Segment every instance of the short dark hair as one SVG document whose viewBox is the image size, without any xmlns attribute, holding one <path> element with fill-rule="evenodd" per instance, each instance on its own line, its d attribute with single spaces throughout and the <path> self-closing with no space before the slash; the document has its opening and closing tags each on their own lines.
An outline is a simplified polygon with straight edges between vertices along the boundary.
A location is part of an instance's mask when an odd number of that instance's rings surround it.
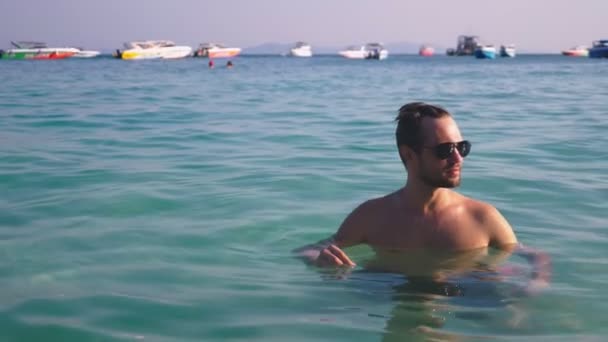
<svg viewBox="0 0 608 342">
<path fill-rule="evenodd" d="M 452 115 L 448 111 L 438 106 L 432 105 L 422 102 L 412 102 L 402 106 L 399 110 L 398 114 L 395 120 L 398 122 L 396 130 L 396 140 L 397 146 L 405 145 L 417 151 L 418 151 L 424 141 L 424 137 L 420 129 L 422 120 L 424 117 L 439 118 Z"/>
</svg>

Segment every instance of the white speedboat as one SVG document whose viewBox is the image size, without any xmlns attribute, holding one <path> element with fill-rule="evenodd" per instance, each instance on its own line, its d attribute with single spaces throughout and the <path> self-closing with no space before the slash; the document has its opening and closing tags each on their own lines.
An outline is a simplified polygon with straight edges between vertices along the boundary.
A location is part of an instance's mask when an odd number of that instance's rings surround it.
<svg viewBox="0 0 608 342">
<path fill-rule="evenodd" d="M 207 57 L 211 59 L 216 58 L 230 58 L 238 56 L 241 52 L 242 49 L 237 47 L 227 47 L 222 44 L 214 43 L 201 43 L 192 56 L 197 57 Z"/>
<path fill-rule="evenodd" d="M 501 45 L 500 50 L 500 56 L 503 57 L 510 57 L 512 58 L 516 56 L 516 51 L 515 46 L 514 44 L 510 44 L 508 45 Z"/>
<path fill-rule="evenodd" d="M 78 48 L 78 51 L 71 57 L 78 58 L 92 58 L 96 57 L 100 55 L 100 51 L 90 50 L 85 50 L 81 48 Z"/>
<path fill-rule="evenodd" d="M 382 44 L 378 43 L 369 43 L 363 46 L 350 46 L 343 50 L 338 53 L 345 58 L 352 59 L 376 59 L 380 60 L 388 58 L 388 50 L 386 50 Z"/>
<path fill-rule="evenodd" d="M 14 48 L 4 51 L 0 50 L 0 59 L 28 59 L 37 60 L 62 59 L 72 57 L 78 50 L 74 48 L 64 47 L 48 47 L 46 43 L 42 42 L 22 41 L 17 42 L 11 42 Z"/>
<path fill-rule="evenodd" d="M 308 43 L 302 42 L 297 42 L 294 47 L 290 49 L 289 55 L 295 57 L 312 57 L 312 47 Z"/>
<path fill-rule="evenodd" d="M 147 41 L 137 41 L 125 43 L 125 50 L 121 51 L 117 51 L 116 57 L 126 60 L 155 59 L 175 59 L 187 57 L 192 53 L 192 48 L 188 46 L 176 46 L 174 42 L 167 40 L 149 40 Z"/>
</svg>

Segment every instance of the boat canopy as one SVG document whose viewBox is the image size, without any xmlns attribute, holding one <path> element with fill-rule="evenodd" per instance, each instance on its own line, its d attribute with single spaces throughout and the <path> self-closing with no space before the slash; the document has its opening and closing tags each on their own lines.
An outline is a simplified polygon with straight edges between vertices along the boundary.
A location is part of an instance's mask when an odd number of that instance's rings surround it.
<svg viewBox="0 0 608 342">
<path fill-rule="evenodd" d="M 144 49 L 148 49 L 156 47 L 171 47 L 175 46 L 175 42 L 168 40 L 150 40 L 146 41 L 138 41 L 128 42 L 124 44 L 125 48 L 130 49 L 137 48 Z"/>
<path fill-rule="evenodd" d="M 380 50 L 384 49 L 384 48 L 383 44 L 379 43 L 367 43 L 365 46 L 366 49 L 380 49 Z"/>
<path fill-rule="evenodd" d="M 28 41 L 16 41 L 18 42 L 11 41 L 11 43 L 15 48 L 20 49 L 37 49 L 46 48 L 48 47 L 46 43 L 42 42 Z"/>
<path fill-rule="evenodd" d="M 359 46 L 352 45 L 348 46 L 347 46 L 345 50 L 350 51 L 356 51 L 363 50 L 363 46 Z"/>
<path fill-rule="evenodd" d="M 608 40 L 598 40 L 593 42 L 593 47 L 608 47 Z"/>
<path fill-rule="evenodd" d="M 199 46 L 200 49 L 204 49 L 221 48 L 225 48 L 227 47 L 223 44 L 219 43 L 201 43 Z"/>
</svg>

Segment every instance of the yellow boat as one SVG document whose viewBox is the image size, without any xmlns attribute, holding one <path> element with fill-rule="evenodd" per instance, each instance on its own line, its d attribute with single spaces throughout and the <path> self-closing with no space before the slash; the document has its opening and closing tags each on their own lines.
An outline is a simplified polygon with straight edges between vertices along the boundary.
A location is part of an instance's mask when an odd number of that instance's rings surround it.
<svg viewBox="0 0 608 342">
<path fill-rule="evenodd" d="M 118 50 L 115 56 L 124 60 L 156 59 L 173 59 L 184 58 L 190 56 L 192 52 L 192 48 L 188 46 L 176 46 L 174 42 L 167 40 L 150 40 L 148 41 L 139 41 L 129 42 L 124 44 L 125 48 L 123 51 Z"/>
</svg>

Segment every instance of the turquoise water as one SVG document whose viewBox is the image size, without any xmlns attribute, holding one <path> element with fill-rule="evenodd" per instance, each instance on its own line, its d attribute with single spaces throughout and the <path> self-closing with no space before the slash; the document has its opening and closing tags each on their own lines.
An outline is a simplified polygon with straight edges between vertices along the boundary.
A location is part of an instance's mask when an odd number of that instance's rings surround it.
<svg viewBox="0 0 608 342">
<path fill-rule="evenodd" d="M 111 59 L 50 61 L 3 61 L 0 65 L 0 251 L 0 335 L 2 341 L 224 341 L 309 341 L 482 340 L 600 340 L 607 334 L 608 228 L 608 119 L 608 65 L 605 61 L 551 56 L 527 56 L 489 61 L 466 58 L 395 56 L 383 61 L 350 61 L 332 57 L 305 59 L 241 56 L 233 69 L 207 69 L 205 60 L 123 62 Z M 345 216 L 361 201 L 402 187 L 406 176 L 394 148 L 394 117 L 399 106 L 415 99 L 442 105 L 454 114 L 464 136 L 473 142 L 473 151 L 465 163 L 460 192 L 494 204 L 509 220 L 522 243 L 549 253 L 553 262 L 552 288 L 529 298 L 515 295 L 519 281 L 507 278 L 487 284 L 479 280 L 463 281 L 465 297 L 439 296 L 427 301 L 405 286 L 408 280 L 396 273 L 368 272 L 362 265 L 350 272 L 314 270 L 292 257 L 291 249 L 331 235 Z M 360 266 L 370 255 L 363 247 L 349 250 Z M 514 255 L 506 264 L 522 264 Z"/>
</svg>

